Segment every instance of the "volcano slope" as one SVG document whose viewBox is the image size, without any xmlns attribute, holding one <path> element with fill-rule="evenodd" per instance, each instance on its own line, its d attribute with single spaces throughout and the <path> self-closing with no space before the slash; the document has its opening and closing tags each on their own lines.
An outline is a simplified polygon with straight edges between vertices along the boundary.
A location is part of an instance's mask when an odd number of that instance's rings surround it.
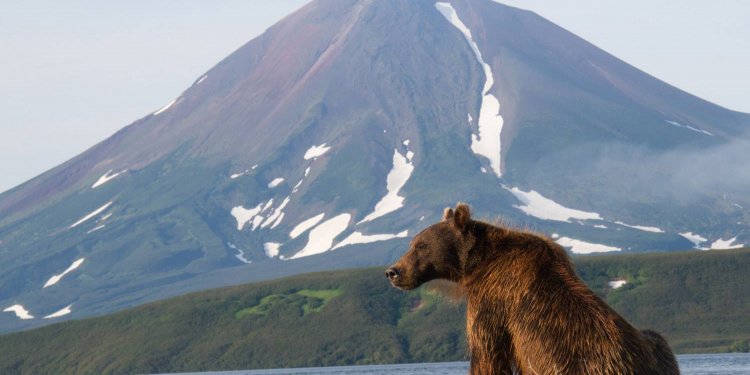
<svg viewBox="0 0 750 375">
<path fill-rule="evenodd" d="M 470 203 L 481 217 L 502 219 L 549 233 L 574 253 L 687 250 L 698 247 L 733 247 L 750 241 L 745 163 L 749 115 L 721 108 L 661 82 L 532 13 L 485 0 L 426 1 L 316 0 L 290 15 L 213 67 L 169 104 L 140 119 L 76 157 L 23 184 L 0 195 L 0 309 L 0 331 L 19 330 L 67 319 L 96 315 L 196 290 L 313 271 L 390 263 L 403 252 L 409 237 L 440 217 L 443 207 L 460 200 Z"/>
</svg>

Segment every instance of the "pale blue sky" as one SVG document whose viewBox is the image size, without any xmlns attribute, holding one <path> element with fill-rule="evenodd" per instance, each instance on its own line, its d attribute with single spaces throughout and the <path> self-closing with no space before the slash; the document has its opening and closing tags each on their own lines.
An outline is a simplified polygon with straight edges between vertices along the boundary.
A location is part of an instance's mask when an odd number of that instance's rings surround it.
<svg viewBox="0 0 750 375">
<path fill-rule="evenodd" d="M 176 0 L 111 2 L 75 0 L 71 1 L 30 1 L 0 0 L 0 70 L 3 74 L 0 96 L 0 192 L 13 187 L 76 155 L 133 121 L 169 102 L 213 65 L 285 15 L 304 4 L 308 0 L 285 0 L 265 1 L 225 0 L 214 2 L 198 0 Z M 750 12 L 750 2 L 739 0 L 710 2 L 692 0 L 630 1 L 600 0 L 509 0 L 507 4 L 533 10 L 624 60 L 680 88 L 731 109 L 750 112 Z"/>
</svg>

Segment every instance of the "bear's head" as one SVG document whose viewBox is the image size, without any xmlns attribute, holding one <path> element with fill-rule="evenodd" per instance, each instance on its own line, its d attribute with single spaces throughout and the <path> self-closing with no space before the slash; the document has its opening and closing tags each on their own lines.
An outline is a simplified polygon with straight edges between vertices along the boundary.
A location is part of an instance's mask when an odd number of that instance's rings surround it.
<svg viewBox="0 0 750 375">
<path fill-rule="evenodd" d="M 462 275 L 462 260 L 475 241 L 469 230 L 471 221 L 469 205 L 460 203 L 453 209 L 449 208 L 445 209 L 442 221 L 428 227 L 414 237 L 409 246 L 409 250 L 393 265 L 384 272 L 393 286 L 406 290 L 414 289 L 426 282 L 437 279 L 445 279 L 458 282 Z"/>
</svg>

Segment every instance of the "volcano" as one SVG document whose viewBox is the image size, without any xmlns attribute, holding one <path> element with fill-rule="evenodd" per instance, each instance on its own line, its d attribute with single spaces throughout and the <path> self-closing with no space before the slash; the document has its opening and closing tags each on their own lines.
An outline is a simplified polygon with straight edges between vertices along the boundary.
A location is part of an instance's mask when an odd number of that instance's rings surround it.
<svg viewBox="0 0 750 375">
<path fill-rule="evenodd" d="M 442 208 L 460 201 L 471 203 L 475 215 L 545 232 L 573 253 L 665 251 L 735 247 L 750 242 L 747 177 L 739 161 L 747 147 L 750 115 L 722 108 L 671 86 L 639 70 L 535 14 L 487 0 L 413 1 L 381 0 L 315 0 L 290 15 L 210 69 L 175 99 L 60 166 L 0 195 L 0 327 L 0 331 L 15 331 L 67 319 L 96 315 L 192 291 L 312 271 L 387 264 L 404 252 L 411 236 L 441 217 Z"/>
</svg>

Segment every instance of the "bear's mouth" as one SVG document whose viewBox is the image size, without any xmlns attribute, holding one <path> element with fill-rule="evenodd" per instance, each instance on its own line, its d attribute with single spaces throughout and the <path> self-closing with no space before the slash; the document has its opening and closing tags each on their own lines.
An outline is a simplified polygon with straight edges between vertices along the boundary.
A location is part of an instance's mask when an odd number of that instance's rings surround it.
<svg viewBox="0 0 750 375">
<path fill-rule="evenodd" d="M 401 280 L 403 279 L 394 279 L 396 280 L 391 280 L 390 283 L 393 287 L 398 288 L 398 289 L 407 291 L 415 289 L 418 285 L 413 285 L 410 283 L 406 283 Z"/>
</svg>

